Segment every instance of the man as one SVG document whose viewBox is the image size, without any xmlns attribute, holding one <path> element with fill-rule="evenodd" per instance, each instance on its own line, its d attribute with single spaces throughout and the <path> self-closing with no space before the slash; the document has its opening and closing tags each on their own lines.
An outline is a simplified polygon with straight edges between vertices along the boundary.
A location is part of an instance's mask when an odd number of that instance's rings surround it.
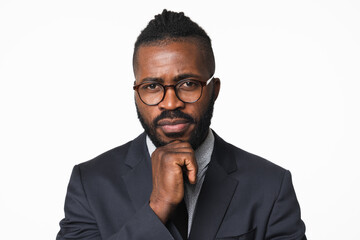
<svg viewBox="0 0 360 240">
<path fill-rule="evenodd" d="M 203 29 L 183 14 L 164 10 L 161 14 L 157 15 L 140 34 L 135 44 L 133 59 L 135 103 L 139 119 L 146 132 L 131 142 L 111 150 L 90 161 L 75 166 L 69 183 L 65 206 L 65 217 L 60 223 L 61 229 L 56 239 L 101 239 L 105 240 L 136 239 L 201 239 L 284 239 L 301 240 L 305 239 L 305 227 L 300 216 L 300 210 L 292 184 L 290 172 L 264 159 L 246 152 L 227 143 L 209 128 L 214 105 L 220 89 L 220 80 L 214 76 L 215 62 L 210 39 Z"/>
</svg>

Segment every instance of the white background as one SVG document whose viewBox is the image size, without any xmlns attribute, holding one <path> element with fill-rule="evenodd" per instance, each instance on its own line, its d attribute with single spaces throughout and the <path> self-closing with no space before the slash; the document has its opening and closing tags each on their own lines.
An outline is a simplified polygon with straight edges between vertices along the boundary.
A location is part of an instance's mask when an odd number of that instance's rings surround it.
<svg viewBox="0 0 360 240">
<path fill-rule="evenodd" d="M 70 1 L 0 1 L 0 162 L 0 213 L 1 239 L 55 239 L 59 222 L 63 216 L 63 207 L 66 190 L 72 168 L 75 164 L 88 160 L 107 150 L 135 138 L 142 130 L 136 116 L 132 89 L 133 77 L 131 61 L 134 41 L 150 19 L 165 8 L 184 12 L 205 29 L 212 39 L 217 62 L 216 76 L 222 80 L 222 87 L 215 109 L 212 128 L 226 140 L 246 150 L 266 158 L 290 170 L 307 228 L 308 239 L 358 239 L 360 207 L 359 184 L 360 136 L 359 92 L 360 40 L 360 1 L 355 1 L 187 1 Z"/>
</svg>

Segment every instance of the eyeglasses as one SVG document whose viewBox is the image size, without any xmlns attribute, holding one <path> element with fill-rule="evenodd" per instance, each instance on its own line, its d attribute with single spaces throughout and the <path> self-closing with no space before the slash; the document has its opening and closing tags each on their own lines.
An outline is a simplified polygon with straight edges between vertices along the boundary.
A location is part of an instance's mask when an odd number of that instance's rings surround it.
<svg viewBox="0 0 360 240">
<path fill-rule="evenodd" d="M 200 81 L 189 79 L 184 79 L 173 85 L 164 85 L 160 83 L 154 81 L 146 82 L 133 86 L 133 88 L 138 94 L 142 102 L 147 105 L 151 106 L 158 105 L 165 98 L 166 88 L 174 88 L 175 93 L 178 99 L 185 103 L 193 103 L 199 100 L 202 95 L 203 87 L 208 85 L 214 77 L 214 74 L 211 78 L 206 81 Z"/>
</svg>

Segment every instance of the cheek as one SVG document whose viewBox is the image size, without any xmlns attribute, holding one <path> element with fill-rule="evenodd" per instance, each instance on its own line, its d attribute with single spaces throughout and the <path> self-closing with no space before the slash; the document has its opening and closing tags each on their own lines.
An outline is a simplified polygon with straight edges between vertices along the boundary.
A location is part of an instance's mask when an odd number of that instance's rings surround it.
<svg viewBox="0 0 360 240">
<path fill-rule="evenodd" d="M 182 111 L 190 115 L 194 118 L 196 122 L 200 122 L 198 121 L 200 120 L 202 115 L 204 114 L 206 106 L 204 103 L 196 102 L 198 103 L 189 104 L 187 105 L 189 106 Z"/>
<path fill-rule="evenodd" d="M 152 106 L 148 106 L 143 103 L 142 102 L 138 97 L 136 97 L 135 102 L 137 106 L 137 108 L 142 117 L 145 121 L 148 124 L 152 124 L 154 118 L 155 119 L 157 117 L 155 109 L 157 107 Z"/>
<path fill-rule="evenodd" d="M 208 107 L 210 103 L 210 97 L 212 97 L 208 94 L 204 94 L 200 100 L 198 101 L 196 106 L 194 106 L 194 112 L 196 116 L 196 119 L 199 120 L 203 115 L 208 108 Z"/>
</svg>

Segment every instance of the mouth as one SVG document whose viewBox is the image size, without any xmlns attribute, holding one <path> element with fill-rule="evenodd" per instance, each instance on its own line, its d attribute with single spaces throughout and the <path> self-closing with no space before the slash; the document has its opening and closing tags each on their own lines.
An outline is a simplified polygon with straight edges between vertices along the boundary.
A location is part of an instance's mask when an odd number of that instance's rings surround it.
<svg viewBox="0 0 360 240">
<path fill-rule="evenodd" d="M 165 133 L 163 134 L 178 134 L 185 133 L 188 128 L 190 127 L 191 123 L 186 119 L 163 119 L 158 121 L 157 126 L 159 128 Z"/>
</svg>

